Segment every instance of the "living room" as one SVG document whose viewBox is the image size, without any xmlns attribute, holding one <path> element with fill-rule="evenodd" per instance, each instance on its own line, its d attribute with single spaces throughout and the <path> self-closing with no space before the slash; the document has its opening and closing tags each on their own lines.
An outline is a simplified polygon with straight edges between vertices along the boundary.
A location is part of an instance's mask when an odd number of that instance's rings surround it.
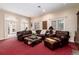
<svg viewBox="0 0 79 59">
<path fill-rule="evenodd" d="M 12 3 L 14 4 L 8 3 L 0 3 L 0 20 L 1 18 L 0 23 L 1 23 L 0 28 L 1 26 L 0 31 L 0 43 L 1 41 L 0 46 L 0 54 L 4 54 L 6 55 L 8 54 L 13 55 L 17 54 L 24 55 L 22 54 L 29 55 L 33 55 L 35 54 L 40 55 L 44 54 L 42 55 L 68 55 L 77 54 L 76 52 L 72 52 L 76 50 L 77 50 L 78 53 L 78 50 L 74 43 L 75 42 L 74 37 L 75 37 L 75 33 L 76 33 L 78 29 L 76 28 L 78 28 L 77 21 L 77 16 L 79 15 L 77 15 L 79 11 L 79 6 L 78 6 L 79 4 L 77 3 L 33 3 L 35 4 L 31 3 Z M 68 45 L 64 46 L 65 47 L 54 49 L 56 50 L 51 50 L 48 48 L 44 46 L 44 39 L 45 39 L 47 38 L 45 36 L 41 36 L 46 38 L 44 38 L 42 39 L 42 43 L 41 41 L 37 44 L 34 44 L 36 45 L 32 47 L 28 45 L 29 44 L 31 43 L 24 42 L 27 43 L 28 44 L 23 44 L 25 43 L 22 41 L 22 42 L 18 40 L 17 36 L 17 32 L 20 32 L 26 30 L 24 29 L 29 30 L 33 31 L 32 32 L 32 35 L 36 35 L 36 30 L 41 30 L 41 33 L 44 34 L 45 34 L 46 31 L 49 30 L 50 26 L 51 26 L 55 29 L 53 30 L 60 31 L 67 31 L 69 32 L 69 36 L 70 36 L 68 41 Z M 22 33 L 21 33 L 22 35 L 24 34 Z M 24 39 L 20 39 L 22 40 Z M 57 45 L 58 47 L 58 44 Z"/>
</svg>

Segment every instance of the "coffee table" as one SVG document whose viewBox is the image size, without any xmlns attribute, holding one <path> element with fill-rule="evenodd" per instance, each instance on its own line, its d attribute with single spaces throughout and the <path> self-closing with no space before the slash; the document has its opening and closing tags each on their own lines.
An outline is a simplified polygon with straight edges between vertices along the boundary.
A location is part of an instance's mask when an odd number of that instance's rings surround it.
<svg viewBox="0 0 79 59">
<path fill-rule="evenodd" d="M 33 47 L 34 46 L 41 42 L 42 42 L 42 37 L 37 36 L 33 35 L 32 35 L 28 37 L 25 37 L 24 39 L 24 43 L 28 45 Z"/>
</svg>

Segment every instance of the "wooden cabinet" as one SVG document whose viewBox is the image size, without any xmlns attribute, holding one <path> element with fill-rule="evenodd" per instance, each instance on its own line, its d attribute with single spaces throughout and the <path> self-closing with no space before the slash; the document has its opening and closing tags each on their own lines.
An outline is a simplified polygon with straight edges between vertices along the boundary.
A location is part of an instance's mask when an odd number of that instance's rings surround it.
<svg viewBox="0 0 79 59">
<path fill-rule="evenodd" d="M 79 11 L 77 14 L 77 32 L 79 32 Z"/>
<path fill-rule="evenodd" d="M 75 39 L 74 37 L 75 44 L 79 50 L 79 11 L 77 14 L 77 32 L 75 34 Z"/>
</svg>

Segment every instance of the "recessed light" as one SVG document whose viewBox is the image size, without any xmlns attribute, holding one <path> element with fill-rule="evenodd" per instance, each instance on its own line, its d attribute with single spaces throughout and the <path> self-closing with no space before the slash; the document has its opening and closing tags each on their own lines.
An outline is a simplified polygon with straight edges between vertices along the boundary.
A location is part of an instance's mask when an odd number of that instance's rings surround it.
<svg viewBox="0 0 79 59">
<path fill-rule="evenodd" d="M 46 12 L 46 10 L 44 9 L 41 11 Z"/>
<path fill-rule="evenodd" d="M 41 6 L 36 6 L 39 8 L 41 8 Z"/>
</svg>

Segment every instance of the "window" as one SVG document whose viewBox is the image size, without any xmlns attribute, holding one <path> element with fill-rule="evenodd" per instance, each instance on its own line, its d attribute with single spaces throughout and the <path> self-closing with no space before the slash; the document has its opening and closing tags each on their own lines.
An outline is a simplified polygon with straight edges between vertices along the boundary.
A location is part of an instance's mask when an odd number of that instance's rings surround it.
<svg viewBox="0 0 79 59">
<path fill-rule="evenodd" d="M 64 21 L 62 20 L 58 20 L 58 30 L 64 30 Z"/>
<path fill-rule="evenodd" d="M 52 25 L 55 30 L 56 28 L 56 21 L 52 21 Z"/>
<path fill-rule="evenodd" d="M 51 27 L 52 25 L 54 29 L 57 30 L 64 30 L 64 19 L 59 20 L 61 19 L 54 21 L 51 22 Z"/>
<path fill-rule="evenodd" d="M 27 20 L 26 19 L 22 19 L 21 21 L 20 28 L 21 31 L 25 30 L 26 26 L 28 30 L 29 29 L 29 25 Z"/>
<path fill-rule="evenodd" d="M 5 14 L 5 26 L 4 24 L 5 30 L 5 37 L 7 38 L 11 37 L 15 37 L 16 36 L 17 28 L 17 22 L 16 17 L 15 17 L 11 15 Z"/>
<path fill-rule="evenodd" d="M 40 28 L 39 22 L 35 22 L 34 25 L 34 30 L 39 30 Z"/>
<path fill-rule="evenodd" d="M 16 22 L 12 21 L 8 21 L 8 35 L 15 34 L 16 34 Z"/>
</svg>

